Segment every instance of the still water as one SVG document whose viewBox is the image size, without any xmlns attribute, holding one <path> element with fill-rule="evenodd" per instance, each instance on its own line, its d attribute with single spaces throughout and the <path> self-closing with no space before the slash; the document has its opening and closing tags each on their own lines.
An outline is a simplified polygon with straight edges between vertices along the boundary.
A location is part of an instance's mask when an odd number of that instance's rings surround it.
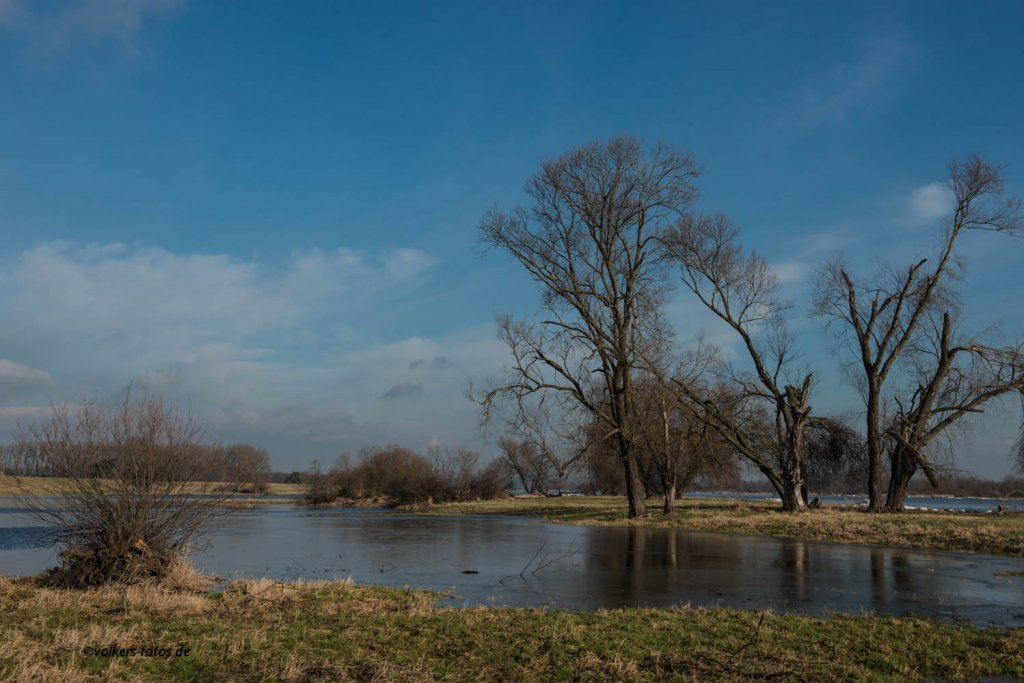
<svg viewBox="0 0 1024 683">
<path fill-rule="evenodd" d="M 443 602 L 456 605 L 489 604 L 590 609 L 635 606 L 661 607 L 688 604 L 822 614 L 826 612 L 912 614 L 964 619 L 983 624 L 1024 627 L 1024 578 L 1006 575 L 1024 570 L 1024 561 L 1013 558 L 822 543 L 656 529 L 566 526 L 540 523 L 517 517 L 428 517 L 377 510 L 321 509 L 276 505 L 224 514 L 210 533 L 208 546 L 194 553 L 193 561 L 204 571 L 224 577 L 253 576 L 324 578 L 352 577 L 356 582 L 450 591 Z M 55 536 L 16 507 L 0 505 L 0 575 L 34 574 L 56 563 Z"/>
</svg>

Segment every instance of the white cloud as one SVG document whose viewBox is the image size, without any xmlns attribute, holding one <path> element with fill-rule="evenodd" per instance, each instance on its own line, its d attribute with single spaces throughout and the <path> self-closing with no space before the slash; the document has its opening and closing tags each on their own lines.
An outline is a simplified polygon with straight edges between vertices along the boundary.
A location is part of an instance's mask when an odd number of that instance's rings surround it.
<svg viewBox="0 0 1024 683">
<path fill-rule="evenodd" d="M 797 117 L 802 125 L 818 125 L 843 123 L 855 116 L 873 112 L 885 106 L 897 96 L 900 85 L 919 61 L 919 48 L 902 30 L 889 29 L 874 32 L 868 36 L 852 59 L 836 64 L 806 83 L 797 99 L 796 108 Z"/>
<path fill-rule="evenodd" d="M 940 181 L 920 186 L 914 189 L 906 200 L 906 205 L 910 219 L 916 222 L 932 222 L 948 214 L 952 206 L 953 197 L 950 188 Z"/>
<path fill-rule="evenodd" d="M 782 285 L 798 282 L 810 272 L 810 268 L 808 264 L 800 261 L 779 261 L 771 264 L 771 269 Z"/>
<path fill-rule="evenodd" d="M 38 54 L 54 54 L 81 46 L 109 46 L 126 55 L 137 56 L 141 51 L 140 35 L 146 23 L 157 17 L 174 15 L 184 7 L 186 0 L 70 0 L 49 5 L 41 9 L 31 9 L 21 0 L 0 0 L 0 26 L 24 32 L 28 39 L 30 50 Z"/>
<path fill-rule="evenodd" d="M 28 388 L 36 388 L 51 384 L 53 379 L 47 372 L 8 360 L 0 358 L 0 389 L 6 392 L 17 391 Z"/>
<path fill-rule="evenodd" d="M 30 13 L 19 0 L 0 0 L 0 27 L 15 27 L 23 25 L 31 16 Z"/>
<path fill-rule="evenodd" d="M 463 395 L 469 381 L 499 369 L 506 356 L 490 324 L 432 338 L 414 335 L 396 339 L 390 319 L 381 326 L 373 321 L 391 301 L 417 297 L 433 257 L 409 248 L 380 253 L 343 249 L 295 251 L 279 266 L 221 255 L 173 253 L 162 249 L 58 242 L 30 248 L 1 268 L 0 347 L 13 360 L 0 364 L 0 385 L 21 387 L 4 398 L 9 405 L 28 405 L 19 416 L 43 415 L 47 403 L 88 398 L 111 401 L 129 383 L 190 406 L 207 422 L 212 439 L 247 440 L 272 446 L 278 466 L 305 468 L 314 456 L 327 461 L 338 451 L 397 441 L 418 447 L 433 437 L 468 444 L 478 440 L 476 408 Z M 13 435 L 14 415 L 0 416 L 0 441 Z M 393 415 L 395 402 L 381 398 L 386 394 L 405 397 L 400 419 Z"/>
<path fill-rule="evenodd" d="M 184 5 L 184 0 L 81 0 L 66 4 L 58 13 L 46 19 L 42 30 L 53 48 L 61 49 L 80 42 L 91 44 L 111 43 L 129 55 L 136 55 L 139 50 L 137 37 L 145 22 L 152 17 L 174 13 Z"/>
<path fill-rule="evenodd" d="M 425 252 L 412 248 L 404 248 L 392 251 L 384 257 L 384 265 L 391 276 L 399 280 L 411 279 L 427 268 L 435 264 L 435 259 Z"/>
</svg>

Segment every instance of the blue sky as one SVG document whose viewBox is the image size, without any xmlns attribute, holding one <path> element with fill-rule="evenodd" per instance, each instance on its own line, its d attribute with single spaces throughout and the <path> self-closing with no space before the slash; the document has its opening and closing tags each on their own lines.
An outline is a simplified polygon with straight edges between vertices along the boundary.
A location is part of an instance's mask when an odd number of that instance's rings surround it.
<svg viewBox="0 0 1024 683">
<path fill-rule="evenodd" d="M 1024 193 L 1022 3 L 915 3 L 495 3 L 187 2 L 183 0 L 0 0 L 0 439 L 56 401 L 113 396 L 130 381 L 191 404 L 208 422 L 211 437 L 267 445 L 279 469 L 303 469 L 311 462 L 374 443 L 466 443 L 492 453 L 463 394 L 467 384 L 497 373 L 506 355 L 493 336 L 494 313 L 529 314 L 539 304 L 534 286 L 504 257 L 482 253 L 476 242 L 479 218 L 487 208 L 520 202 L 522 183 L 541 161 L 578 144 L 624 132 L 691 150 L 704 170 L 700 207 L 728 212 L 744 230 L 744 242 L 768 255 L 797 301 L 796 320 L 806 363 L 820 370 L 816 404 L 829 411 L 855 408 L 853 393 L 840 379 L 829 341 L 806 316 L 806 281 L 815 266 L 842 249 L 860 267 L 931 247 L 944 195 L 936 190 L 950 156 L 978 150 L 1005 167 L 1010 191 Z M 1010 336 L 1024 333 L 1021 241 L 987 234 L 966 242 L 968 322 L 978 328 L 999 321 Z M 959 466 L 991 477 L 1004 475 L 1016 414 L 1011 406 L 982 420 L 960 447 Z M 710 323 L 682 297 L 671 305 L 675 324 L 684 335 Z"/>
</svg>

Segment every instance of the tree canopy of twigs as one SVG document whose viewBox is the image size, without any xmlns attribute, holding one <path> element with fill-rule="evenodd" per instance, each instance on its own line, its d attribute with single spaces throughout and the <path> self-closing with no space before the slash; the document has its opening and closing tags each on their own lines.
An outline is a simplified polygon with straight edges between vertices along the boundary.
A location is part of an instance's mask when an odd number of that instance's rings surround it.
<svg viewBox="0 0 1024 683">
<path fill-rule="evenodd" d="M 738 336 L 754 371 L 743 373 L 727 363 L 718 366 L 725 383 L 716 392 L 702 391 L 696 383 L 676 382 L 677 388 L 687 396 L 705 420 L 745 458 L 767 477 L 780 496 L 784 509 L 797 512 L 805 509 L 803 462 L 806 454 L 805 434 L 811 414 L 810 400 L 812 373 L 793 373 L 795 339 L 786 327 L 784 315 L 790 304 L 780 296 L 778 280 L 761 254 L 745 252 L 738 242 L 739 229 L 724 215 L 684 215 L 667 237 L 668 250 L 679 271 L 681 283 Z"/>
<path fill-rule="evenodd" d="M 190 482 L 206 479 L 206 461 L 200 441 L 201 427 L 193 415 L 181 413 L 158 398 L 133 399 L 129 391 L 121 405 L 112 408 L 92 402 L 54 406 L 50 418 L 38 426 L 22 428 L 21 447 L 35 452 L 54 479 L 58 491 L 51 497 L 28 497 L 27 502 L 34 516 L 57 529 L 62 546 L 61 565 L 48 573 L 45 580 L 54 585 L 78 588 L 163 576 L 175 561 L 185 556 L 216 509 L 218 498 L 190 496 Z"/>
<path fill-rule="evenodd" d="M 544 314 L 534 323 L 501 317 L 498 322 L 499 335 L 511 351 L 512 361 L 506 376 L 474 396 L 482 405 L 485 422 L 502 401 L 518 409 L 528 397 L 539 395 L 568 399 L 571 409 L 593 414 L 606 428 L 602 438 L 613 442 L 626 476 L 630 517 L 645 515 L 646 507 L 635 456 L 633 375 L 644 347 L 664 334 L 660 312 L 666 288 L 661 238 L 673 220 L 685 213 L 695 199 L 698 170 L 691 156 L 660 145 L 646 151 L 639 141 L 627 136 L 582 146 L 546 163 L 524 186 L 532 204 L 510 211 L 492 210 L 483 217 L 480 228 L 481 242 L 510 254 L 540 286 Z"/>
<path fill-rule="evenodd" d="M 986 401 L 1023 388 L 1022 343 L 998 344 L 989 337 L 969 338 L 957 331 L 958 299 L 955 284 L 961 278 L 962 266 L 958 250 L 963 236 L 973 232 L 1020 233 L 1024 227 L 1024 214 L 1019 198 L 1004 199 L 1002 171 L 979 155 L 950 162 L 947 184 L 951 198 L 950 213 L 943 219 L 941 240 L 935 256 L 883 268 L 869 277 L 857 277 L 840 256 L 821 269 L 816 278 L 815 313 L 824 318 L 850 353 L 857 381 L 865 403 L 865 430 L 867 450 L 869 510 L 901 510 L 911 476 L 920 468 L 935 482 L 934 465 L 928 457 L 928 448 L 938 436 L 968 414 L 980 412 Z M 890 462 L 890 487 L 884 506 L 882 496 L 882 467 L 885 454 Z"/>
</svg>

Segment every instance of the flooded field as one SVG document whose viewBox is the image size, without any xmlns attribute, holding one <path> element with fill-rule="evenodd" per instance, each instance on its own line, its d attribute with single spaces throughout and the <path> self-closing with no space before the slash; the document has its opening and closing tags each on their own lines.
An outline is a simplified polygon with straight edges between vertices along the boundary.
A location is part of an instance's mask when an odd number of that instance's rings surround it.
<svg viewBox="0 0 1024 683">
<path fill-rule="evenodd" d="M 278 505 L 225 513 L 211 532 L 208 545 L 194 553 L 193 560 L 203 571 L 225 577 L 248 576 L 331 578 L 350 576 L 357 582 L 445 591 L 450 604 L 490 604 L 590 609 L 635 606 L 664 607 L 683 604 L 771 609 L 816 614 L 831 612 L 929 615 L 1009 626 L 1024 626 L 1024 578 L 1010 574 L 1024 570 L 1024 561 L 1012 558 L 868 546 L 842 545 L 763 537 L 743 537 L 660 529 L 565 526 L 507 517 L 426 517 L 379 510 L 317 509 Z M 56 536 L 12 505 L 0 508 L 0 574 L 30 575 L 56 563 Z"/>
</svg>

